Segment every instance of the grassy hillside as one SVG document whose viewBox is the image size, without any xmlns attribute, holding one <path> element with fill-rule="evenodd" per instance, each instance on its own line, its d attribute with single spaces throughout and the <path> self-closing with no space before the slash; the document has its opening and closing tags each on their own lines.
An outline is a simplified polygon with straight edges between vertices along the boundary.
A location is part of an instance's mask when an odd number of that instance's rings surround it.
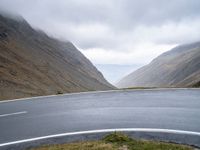
<svg viewBox="0 0 200 150">
<path fill-rule="evenodd" d="M 197 87 L 199 82 L 200 82 L 200 42 L 195 43 L 179 46 L 165 53 L 164 53 L 156 58 L 149 64 L 137 70 L 120 80 L 117 84 L 118 87 L 193 87 Z"/>
<path fill-rule="evenodd" d="M 133 139 L 121 133 L 114 133 L 108 135 L 101 140 L 100 141 L 96 141 L 82 142 L 66 144 L 56 145 L 52 145 L 36 148 L 30 150 L 190 150 L 194 149 L 192 147 L 174 144 L 159 142 L 152 141 L 138 140 Z"/>
<path fill-rule="evenodd" d="M 40 31 L 34 29 L 22 18 L 14 19 L 10 17 L 6 16 L 0 15 L 0 100 L 6 99 L 10 99 L 42 95 L 47 95 L 61 93 L 75 92 L 97 90 L 107 90 L 115 88 L 105 80 L 103 76 L 93 65 L 81 52 L 77 50 L 75 46 L 69 41 L 65 42 L 52 38 L 48 36 L 44 33 Z"/>
</svg>

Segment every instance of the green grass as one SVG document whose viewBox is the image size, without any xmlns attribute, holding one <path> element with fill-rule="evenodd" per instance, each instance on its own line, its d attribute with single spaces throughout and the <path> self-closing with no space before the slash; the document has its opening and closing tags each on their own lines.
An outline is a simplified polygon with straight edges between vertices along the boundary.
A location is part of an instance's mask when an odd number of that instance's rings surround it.
<svg viewBox="0 0 200 150">
<path fill-rule="evenodd" d="M 58 145 L 44 146 L 39 148 L 33 149 L 30 150 L 116 150 L 114 146 L 113 145 L 108 143 L 108 144 L 105 143 L 101 141 L 92 141 L 90 142 L 84 142 L 74 143 L 66 144 Z"/>
<path fill-rule="evenodd" d="M 93 141 L 79 142 L 75 143 L 51 145 L 47 146 L 43 146 L 38 148 L 32 149 L 30 150 L 191 150 L 194 148 L 187 146 L 175 144 L 153 141 L 139 140 L 133 139 L 122 133 L 116 132 L 106 136 L 101 140 L 97 141 Z"/>
</svg>

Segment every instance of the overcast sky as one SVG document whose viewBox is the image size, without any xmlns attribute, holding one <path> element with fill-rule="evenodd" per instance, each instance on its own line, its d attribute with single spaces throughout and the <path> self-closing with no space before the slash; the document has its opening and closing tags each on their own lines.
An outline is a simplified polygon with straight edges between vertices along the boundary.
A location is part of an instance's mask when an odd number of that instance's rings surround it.
<svg viewBox="0 0 200 150">
<path fill-rule="evenodd" d="M 41 29 L 45 31 L 49 34 L 61 39 L 70 41 L 76 45 L 93 63 L 98 64 L 146 64 L 158 55 L 167 50 L 179 44 L 187 43 L 200 40 L 200 0 L 0 0 L 0 9 L 20 14 L 33 26 Z"/>
</svg>

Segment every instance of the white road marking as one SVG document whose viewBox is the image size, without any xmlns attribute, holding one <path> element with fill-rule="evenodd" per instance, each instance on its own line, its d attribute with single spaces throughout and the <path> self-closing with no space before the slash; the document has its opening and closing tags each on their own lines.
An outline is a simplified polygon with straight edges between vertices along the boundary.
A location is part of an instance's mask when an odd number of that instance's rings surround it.
<svg viewBox="0 0 200 150">
<path fill-rule="evenodd" d="M 6 114 L 0 114 L 0 117 L 4 117 L 9 116 L 18 115 L 27 113 L 27 111 L 21 111 L 23 112 L 18 112 Z"/>
<path fill-rule="evenodd" d="M 61 96 L 59 97 L 64 96 L 77 95 L 86 94 L 101 93 L 102 93 L 119 92 L 117 91 L 121 92 L 132 91 L 157 91 L 161 90 L 159 91 L 164 90 L 186 90 L 191 89 L 200 90 L 199 88 L 153 88 L 151 89 L 124 89 L 114 90 L 100 91 L 96 91 L 82 92 L 72 93 L 68 93 L 57 95 L 51 95 L 41 96 L 29 97 L 16 99 L 8 100 L 4 100 L 0 101 L 0 103 L 5 103 L 19 101 L 30 100 L 43 98 L 47 98 Z"/>
<path fill-rule="evenodd" d="M 162 129 L 147 128 L 119 128 L 115 129 L 108 129 L 94 130 L 82 131 L 76 132 L 72 132 L 57 134 L 45 136 L 38 137 L 27 139 L 21 140 L 5 143 L 1 143 L 0 146 L 1 147 L 10 145 L 23 143 L 27 142 L 31 142 L 46 139 L 60 137 L 64 136 L 77 135 L 84 134 L 101 133 L 106 133 L 118 131 L 125 132 L 123 131 L 132 132 L 145 132 L 162 133 L 167 133 L 178 134 L 189 135 L 193 135 L 200 136 L 200 132 L 187 131 L 181 130 Z"/>
</svg>

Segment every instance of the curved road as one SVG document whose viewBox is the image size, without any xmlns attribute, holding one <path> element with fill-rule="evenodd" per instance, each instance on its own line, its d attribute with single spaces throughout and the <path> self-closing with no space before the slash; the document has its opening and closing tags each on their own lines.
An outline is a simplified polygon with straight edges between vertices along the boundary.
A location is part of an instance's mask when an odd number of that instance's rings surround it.
<svg viewBox="0 0 200 150">
<path fill-rule="evenodd" d="M 187 131 L 195 132 L 198 138 L 196 142 L 196 146 L 200 146 L 200 140 L 198 144 L 200 137 L 200 89 L 154 89 L 152 90 L 135 90 L 100 92 L 93 92 L 74 94 L 69 94 L 57 96 L 43 97 L 14 101 L 0 102 L 0 148 L 7 146 L 13 142 L 28 139 L 45 136 L 64 133 L 73 132 L 104 129 L 129 128 L 142 128 L 165 129 Z"/>
</svg>

